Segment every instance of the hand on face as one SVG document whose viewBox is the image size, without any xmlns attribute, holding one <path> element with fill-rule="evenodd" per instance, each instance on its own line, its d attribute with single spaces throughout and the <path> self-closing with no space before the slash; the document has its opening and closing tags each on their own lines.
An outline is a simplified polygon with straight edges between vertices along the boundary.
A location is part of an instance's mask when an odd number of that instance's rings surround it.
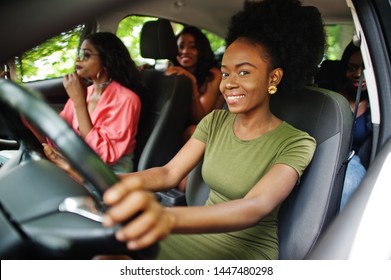
<svg viewBox="0 0 391 280">
<path fill-rule="evenodd" d="M 142 249 L 153 244 L 158 241 L 163 239 L 172 231 L 174 224 L 174 219 L 157 201 L 153 194 L 143 189 L 141 180 L 135 176 L 129 175 L 108 190 L 104 195 L 104 201 L 110 207 L 105 216 L 103 224 L 109 227 L 122 222 L 123 226 L 116 232 L 116 238 L 120 241 L 127 242 L 127 247 L 132 250 Z"/>
<path fill-rule="evenodd" d="M 81 79 L 77 74 L 78 73 L 74 72 L 73 73 L 65 75 L 64 77 L 63 84 L 66 91 L 69 97 L 73 102 L 75 106 L 84 105 L 86 104 L 86 97 L 87 91 Z"/>
</svg>

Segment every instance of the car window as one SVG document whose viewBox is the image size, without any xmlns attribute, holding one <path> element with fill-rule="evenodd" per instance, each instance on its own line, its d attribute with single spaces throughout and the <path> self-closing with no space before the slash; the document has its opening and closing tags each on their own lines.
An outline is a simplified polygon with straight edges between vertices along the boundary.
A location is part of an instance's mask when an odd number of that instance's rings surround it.
<svg viewBox="0 0 391 280">
<path fill-rule="evenodd" d="M 51 38 L 39 45 L 24 53 L 15 59 L 16 74 L 17 76 L 15 79 L 21 82 L 27 82 L 47 79 L 52 78 L 60 77 L 74 70 L 74 65 L 76 53 L 84 27 L 84 25 L 79 25 L 69 30 Z"/>
<path fill-rule="evenodd" d="M 139 46 L 140 42 L 140 35 L 143 24 L 148 21 L 157 20 L 157 18 L 137 15 L 131 15 L 122 19 L 118 26 L 116 34 L 119 38 L 121 38 L 128 49 L 132 58 L 136 63 L 139 66 L 146 64 L 155 64 L 154 60 L 143 58 L 140 54 L 140 50 Z M 341 58 L 342 52 L 345 47 L 352 39 L 354 32 L 354 28 L 353 24 L 338 24 L 326 25 L 325 27 L 327 39 L 327 43 L 325 55 L 325 59 L 333 60 L 337 60 Z M 224 38 L 206 30 L 202 29 L 202 30 L 209 40 L 212 49 L 218 60 L 220 60 L 225 50 L 225 43 Z M 172 22 L 172 26 L 176 35 L 183 27 L 181 23 Z"/>
<path fill-rule="evenodd" d="M 338 60 L 341 58 L 343 51 L 352 39 L 355 31 L 354 24 L 335 24 L 331 25 L 325 25 L 326 39 L 326 46 L 325 59 L 332 60 Z"/>
<path fill-rule="evenodd" d="M 156 20 L 159 18 L 145 16 L 131 15 L 123 18 L 119 24 L 117 29 L 116 34 L 124 43 L 127 47 L 130 53 L 132 58 L 138 66 L 146 64 L 153 64 L 156 62 L 151 59 L 147 59 L 143 58 L 140 54 L 140 35 L 143 24 L 148 21 Z M 216 55 L 219 59 L 224 51 L 225 42 L 223 38 L 213 33 L 203 29 L 202 30 L 208 39 L 211 45 L 212 50 Z M 178 34 L 182 29 L 185 25 L 175 22 L 171 22 L 173 29 L 175 34 Z"/>
<path fill-rule="evenodd" d="M 80 42 L 80 38 L 85 27 L 84 25 L 79 25 L 52 38 L 24 53 L 15 59 L 15 65 L 16 77 L 12 78 L 21 82 L 27 82 L 47 79 L 61 77 L 67 73 L 73 71 L 76 51 Z M 139 16 L 132 15 L 124 18 L 120 22 L 116 34 L 124 43 L 127 47 L 130 53 L 132 58 L 138 66 L 146 64 L 155 64 L 154 60 L 148 59 L 141 57 L 139 45 L 141 28 L 146 21 L 157 20 L 155 17 Z M 336 24 L 325 26 L 327 38 L 327 46 L 325 55 L 325 59 L 335 60 L 340 59 L 343 50 L 350 41 L 354 33 L 354 28 L 353 24 Z M 206 30 L 202 30 L 210 41 L 211 47 L 215 54 L 218 60 L 220 60 L 225 49 L 225 42 L 223 38 Z M 176 35 L 183 28 L 183 24 L 172 22 L 173 29 Z"/>
</svg>

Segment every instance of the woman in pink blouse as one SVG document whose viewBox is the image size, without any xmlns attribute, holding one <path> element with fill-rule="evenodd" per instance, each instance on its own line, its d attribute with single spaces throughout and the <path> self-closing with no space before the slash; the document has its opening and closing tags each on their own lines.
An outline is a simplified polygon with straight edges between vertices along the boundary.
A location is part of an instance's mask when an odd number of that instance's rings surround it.
<svg viewBox="0 0 391 280">
<path fill-rule="evenodd" d="M 136 143 L 136 137 L 141 108 L 140 94 L 142 90 L 140 75 L 124 44 L 116 35 L 106 32 L 100 32 L 87 36 L 81 46 L 76 61 L 76 71 L 70 74 L 65 75 L 63 84 L 69 98 L 63 110 L 60 114 L 85 141 L 101 158 L 106 163 L 110 166 L 115 173 L 125 173 L 133 171 L 133 153 Z"/>
</svg>

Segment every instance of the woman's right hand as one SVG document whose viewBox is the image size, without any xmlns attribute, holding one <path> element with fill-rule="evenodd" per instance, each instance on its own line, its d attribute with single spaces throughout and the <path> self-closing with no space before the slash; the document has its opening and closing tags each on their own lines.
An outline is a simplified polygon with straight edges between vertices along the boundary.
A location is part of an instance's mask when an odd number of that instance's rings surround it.
<svg viewBox="0 0 391 280">
<path fill-rule="evenodd" d="M 182 75 L 186 76 L 191 80 L 193 84 L 197 85 L 197 81 L 194 75 L 190 72 L 184 68 L 180 66 L 171 66 L 166 69 L 166 75 L 171 75 L 175 74 L 178 75 Z"/>
<path fill-rule="evenodd" d="M 103 225 L 109 227 L 119 223 L 124 225 L 117 231 L 116 236 L 117 240 L 126 242 L 129 250 L 138 250 L 149 246 L 160 240 L 164 239 L 173 230 L 175 222 L 174 216 L 167 211 L 160 203 L 158 203 L 154 194 L 144 190 L 141 179 L 134 174 L 130 174 L 122 177 L 120 181 L 107 190 L 103 197 L 105 202 L 110 208 L 106 213 L 104 218 Z"/>
<path fill-rule="evenodd" d="M 63 85 L 69 97 L 73 102 L 75 106 L 75 107 L 80 106 L 86 106 L 86 99 L 87 91 L 81 79 L 77 74 L 78 73 L 74 72 L 70 74 L 67 74 L 64 76 Z"/>
</svg>

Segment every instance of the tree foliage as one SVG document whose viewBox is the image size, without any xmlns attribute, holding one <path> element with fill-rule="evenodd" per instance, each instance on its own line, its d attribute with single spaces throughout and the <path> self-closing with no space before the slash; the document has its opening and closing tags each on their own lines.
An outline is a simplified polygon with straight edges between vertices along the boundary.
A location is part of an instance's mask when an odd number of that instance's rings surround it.
<svg viewBox="0 0 391 280">
<path fill-rule="evenodd" d="M 155 20 L 157 19 L 150 17 L 134 16 L 130 16 L 123 19 L 119 24 L 117 30 L 116 35 L 121 39 L 128 49 L 132 59 L 134 60 L 137 65 L 140 65 L 151 62 L 150 61 L 141 57 L 140 50 L 140 35 L 143 24 L 148 21 Z"/>
<path fill-rule="evenodd" d="M 328 26 L 325 28 L 327 36 L 326 37 L 326 45 L 327 43 L 326 50 L 326 55 L 327 59 L 334 60 L 339 59 L 339 55 L 341 52 L 341 47 L 339 43 L 339 36 L 341 29 L 340 25 L 331 25 L 333 26 Z"/>
<path fill-rule="evenodd" d="M 71 30 L 62 33 L 54 37 L 49 39 L 42 44 L 31 49 L 16 59 L 16 65 L 18 76 L 22 82 L 37 80 L 62 76 L 74 70 L 75 60 L 77 47 L 78 49 L 80 35 L 83 29 L 83 25 L 79 25 Z"/>
<path fill-rule="evenodd" d="M 136 63 L 137 65 L 141 65 L 145 63 L 154 63 L 150 61 L 152 60 L 142 58 L 140 54 L 140 37 L 141 29 L 144 23 L 148 21 L 156 20 L 158 19 L 153 17 L 135 16 L 128 16 L 121 21 L 118 27 L 116 34 L 124 43 L 127 47 L 130 53 L 132 58 Z M 212 50 L 216 51 L 220 48 L 225 45 L 224 39 L 206 30 L 202 30 L 209 40 Z M 172 26 L 175 34 L 176 34 L 183 28 L 182 24 L 172 22 Z"/>
<path fill-rule="evenodd" d="M 24 82 L 51 78 L 60 77 L 74 70 L 76 55 L 76 51 L 80 43 L 80 37 L 83 31 L 84 25 L 79 25 L 72 29 L 62 33 L 54 37 L 24 53 L 21 57 L 16 57 L 16 69 L 20 81 Z M 148 63 L 153 64 L 153 60 L 143 58 L 140 54 L 140 35 L 142 26 L 146 21 L 157 20 L 157 18 L 140 16 L 130 16 L 123 19 L 119 24 L 116 34 L 124 43 L 128 49 L 131 56 L 138 66 Z M 325 58 L 330 59 L 339 59 L 341 51 L 341 33 L 342 33 L 340 25 L 336 25 L 326 27 L 327 39 L 327 48 Z M 209 40 L 212 49 L 217 55 L 221 55 L 224 51 L 225 45 L 224 39 L 206 30 L 202 30 Z M 176 34 L 183 28 L 183 25 L 178 23 L 171 23 Z"/>
</svg>

